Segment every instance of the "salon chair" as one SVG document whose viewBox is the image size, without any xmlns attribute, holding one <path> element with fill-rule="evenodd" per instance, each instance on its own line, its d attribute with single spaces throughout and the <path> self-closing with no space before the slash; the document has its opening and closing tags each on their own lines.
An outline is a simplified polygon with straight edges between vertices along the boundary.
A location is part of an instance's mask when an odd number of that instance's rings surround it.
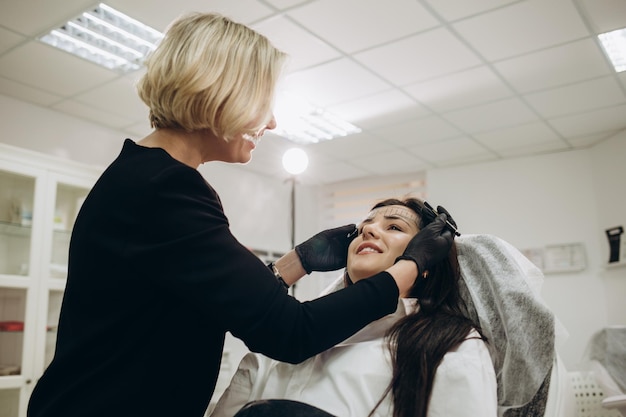
<svg viewBox="0 0 626 417">
<path fill-rule="evenodd" d="M 584 355 L 589 364 L 589 368 L 602 394 L 601 404 L 605 409 L 619 412 L 618 416 L 626 416 L 626 325 L 615 325 L 606 327 L 595 333 L 591 338 Z"/>
<path fill-rule="evenodd" d="M 542 272 L 517 249 L 510 244 L 497 237 L 489 235 L 461 235 L 456 241 L 461 273 L 461 294 L 468 308 L 468 315 L 479 323 L 489 342 L 489 347 L 498 382 L 498 414 L 505 417 L 575 417 L 576 413 L 570 378 L 556 351 L 556 343 L 566 337 L 567 332 L 542 299 L 540 289 L 544 278 Z"/>
</svg>

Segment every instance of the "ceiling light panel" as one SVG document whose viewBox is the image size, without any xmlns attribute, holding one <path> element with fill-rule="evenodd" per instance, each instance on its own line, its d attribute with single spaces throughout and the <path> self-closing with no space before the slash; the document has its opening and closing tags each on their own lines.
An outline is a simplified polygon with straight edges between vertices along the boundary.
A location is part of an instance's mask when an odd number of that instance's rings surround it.
<svg viewBox="0 0 626 417">
<path fill-rule="evenodd" d="M 43 42 L 109 69 L 122 73 L 134 71 L 141 67 L 145 58 L 156 46 L 163 37 L 162 33 L 100 2 L 97 7 L 90 9 L 79 16 L 54 29 L 38 39 Z"/>
<path fill-rule="evenodd" d="M 617 72 L 621 72 L 626 70 L 626 28 L 620 29 L 598 35 L 598 37 L 606 53 Z"/>
</svg>

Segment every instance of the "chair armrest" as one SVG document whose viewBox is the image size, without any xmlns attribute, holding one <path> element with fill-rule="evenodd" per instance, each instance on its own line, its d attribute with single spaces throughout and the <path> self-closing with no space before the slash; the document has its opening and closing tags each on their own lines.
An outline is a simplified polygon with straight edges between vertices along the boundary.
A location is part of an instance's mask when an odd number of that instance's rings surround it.
<svg viewBox="0 0 626 417">
<path fill-rule="evenodd" d="M 616 395 L 609 397 L 605 398 L 602 402 L 602 407 L 609 409 L 615 409 L 621 412 L 626 417 L 626 395 Z"/>
</svg>

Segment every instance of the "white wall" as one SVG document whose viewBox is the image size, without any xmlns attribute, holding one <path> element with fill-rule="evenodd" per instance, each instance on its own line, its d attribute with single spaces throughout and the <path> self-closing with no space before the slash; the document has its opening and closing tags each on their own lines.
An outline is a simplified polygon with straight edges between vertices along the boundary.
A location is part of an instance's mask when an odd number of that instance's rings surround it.
<svg viewBox="0 0 626 417">
<path fill-rule="evenodd" d="M 586 344 L 593 333 L 609 323 L 626 323 L 626 305 L 623 301 L 626 294 L 626 268 L 607 271 L 604 267 L 608 259 L 608 243 L 604 231 L 607 227 L 626 224 L 626 197 L 623 180 L 626 176 L 626 149 L 623 134 L 589 149 L 453 168 L 433 170 L 428 173 L 430 202 L 445 205 L 455 217 L 462 233 L 487 233 L 497 235 L 519 248 L 539 248 L 554 244 L 583 242 L 587 255 L 587 268 L 579 272 L 555 274 L 547 274 L 542 292 L 545 300 L 568 330 L 569 338 L 558 348 L 568 370 L 585 366 L 581 362 Z"/>
<path fill-rule="evenodd" d="M 598 240 L 602 249 L 601 258 L 601 263 L 605 264 L 609 258 L 609 246 L 604 230 L 617 226 L 623 226 L 626 230 L 626 130 L 595 147 L 590 150 L 591 159 L 594 173 L 594 187 L 597 209 L 599 231 Z M 605 286 L 605 303 L 607 311 L 607 324 L 626 324 L 626 267 L 611 269 L 601 269 L 600 278 Z M 622 235 L 622 241 L 625 245 L 626 241 Z M 622 247 L 622 253 L 625 253 Z"/>
</svg>

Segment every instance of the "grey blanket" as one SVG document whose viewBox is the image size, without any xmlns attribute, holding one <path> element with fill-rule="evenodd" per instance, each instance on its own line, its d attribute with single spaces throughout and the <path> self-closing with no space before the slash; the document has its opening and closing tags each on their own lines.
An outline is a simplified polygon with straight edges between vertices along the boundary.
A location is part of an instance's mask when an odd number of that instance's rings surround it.
<svg viewBox="0 0 626 417">
<path fill-rule="evenodd" d="M 543 277 L 541 271 L 511 245 L 499 238 L 489 235 L 464 235 L 456 239 L 461 270 L 461 293 L 467 305 L 469 316 L 479 323 L 489 342 L 489 347 L 498 382 L 498 403 L 501 416 L 543 416 L 547 399 L 551 371 L 555 355 L 555 321 L 552 312 L 545 306 L 538 293 Z"/>
</svg>

